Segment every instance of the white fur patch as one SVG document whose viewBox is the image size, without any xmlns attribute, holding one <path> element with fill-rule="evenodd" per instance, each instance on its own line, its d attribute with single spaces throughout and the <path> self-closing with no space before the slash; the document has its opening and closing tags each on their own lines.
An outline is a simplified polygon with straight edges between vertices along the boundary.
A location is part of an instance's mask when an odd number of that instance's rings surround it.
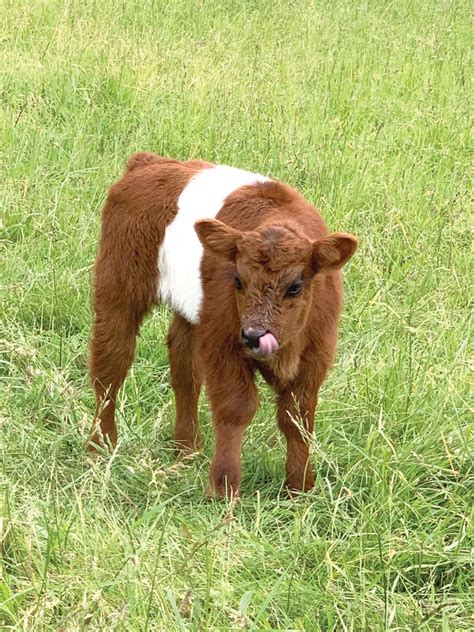
<svg viewBox="0 0 474 632">
<path fill-rule="evenodd" d="M 266 177 L 231 167 L 218 165 L 214 167 L 204 169 L 191 179 L 180 195 L 178 202 L 178 212 L 171 224 L 166 229 L 164 239 L 160 248 L 158 263 L 159 273 L 159 282 L 158 295 L 161 302 L 168 303 L 193 325 L 199 322 L 199 313 L 202 301 L 202 286 L 200 268 L 203 252 L 203 248 L 194 229 L 194 223 L 200 219 L 215 218 L 222 207 L 226 198 L 237 189 L 246 185 L 268 181 Z"/>
</svg>

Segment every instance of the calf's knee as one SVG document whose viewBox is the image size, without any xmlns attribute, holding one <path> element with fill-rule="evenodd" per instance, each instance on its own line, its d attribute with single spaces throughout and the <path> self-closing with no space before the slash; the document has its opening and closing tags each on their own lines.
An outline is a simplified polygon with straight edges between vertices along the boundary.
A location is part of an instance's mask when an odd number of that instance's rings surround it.
<svg viewBox="0 0 474 632">
<path fill-rule="evenodd" d="M 219 396 L 211 399 L 211 403 L 213 410 L 213 416 L 215 424 L 220 426 L 230 424 L 248 424 L 254 415 L 258 407 L 259 401 L 257 393 L 252 391 L 243 391 L 241 392 L 235 392 L 223 393 Z"/>
</svg>

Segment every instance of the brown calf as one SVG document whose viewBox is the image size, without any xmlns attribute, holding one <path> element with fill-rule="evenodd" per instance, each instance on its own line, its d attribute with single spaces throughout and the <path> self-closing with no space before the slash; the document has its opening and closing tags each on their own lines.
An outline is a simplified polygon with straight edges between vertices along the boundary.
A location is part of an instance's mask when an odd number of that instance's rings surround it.
<svg viewBox="0 0 474 632">
<path fill-rule="evenodd" d="M 201 444 L 197 413 L 198 397 L 204 380 L 212 411 L 216 440 L 208 494 L 238 494 L 241 472 L 240 456 L 243 435 L 258 406 L 258 395 L 254 378 L 258 370 L 276 392 L 278 425 L 287 439 L 286 474 L 289 488 L 308 491 L 313 485 L 313 474 L 309 462 L 308 438 L 312 434 L 318 391 L 333 360 L 342 301 L 341 268 L 354 253 L 358 242 L 351 234 L 329 233 L 318 211 L 286 184 L 238 169 L 196 161 L 181 162 L 142 152 L 132 157 L 121 180 L 111 187 L 102 215 L 102 229 L 94 281 L 94 320 L 89 371 L 96 391 L 97 408 L 92 435 L 92 444 L 116 443 L 117 433 L 114 417 L 116 397 L 133 359 L 138 331 L 144 315 L 154 304 L 169 302 L 175 311 L 168 338 L 171 379 L 176 401 L 175 439 L 182 450 L 195 451 Z"/>
</svg>

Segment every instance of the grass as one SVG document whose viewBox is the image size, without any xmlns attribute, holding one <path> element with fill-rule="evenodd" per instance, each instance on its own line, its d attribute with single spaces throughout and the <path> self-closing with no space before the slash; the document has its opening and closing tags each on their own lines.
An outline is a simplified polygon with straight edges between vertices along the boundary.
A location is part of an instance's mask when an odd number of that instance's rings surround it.
<svg viewBox="0 0 474 632">
<path fill-rule="evenodd" d="M 2 630 L 473 630 L 472 572 L 473 428 L 468 386 L 472 204 L 472 156 L 469 152 L 472 84 L 472 5 L 466 0 L 338 1 L 229 0 L 123 1 L 1 0 L 0 164 L 3 248 L 1 341 L 2 575 L 0 586 L 0 626 Z M 246 437 L 241 503 L 207 501 L 203 495 L 212 448 L 212 429 L 205 398 L 199 408 L 206 442 L 202 456 L 176 464 L 171 440 L 173 405 L 164 341 L 170 313 L 156 312 L 143 327 L 137 358 L 119 401 L 120 444 L 114 453 L 91 462 L 81 444 L 91 422 L 94 400 L 85 374 L 90 326 L 90 275 L 97 241 L 100 209 L 108 186 L 120 175 L 126 156 L 139 149 L 181 158 L 198 157 L 271 174 L 295 186 L 321 209 L 331 228 L 352 231 L 361 238 L 360 250 L 346 271 L 346 301 L 337 362 L 323 389 L 313 448 L 316 477 L 315 491 L 290 501 L 282 487 L 285 451 L 276 427 L 270 393 L 263 389 L 263 404 Z"/>
</svg>

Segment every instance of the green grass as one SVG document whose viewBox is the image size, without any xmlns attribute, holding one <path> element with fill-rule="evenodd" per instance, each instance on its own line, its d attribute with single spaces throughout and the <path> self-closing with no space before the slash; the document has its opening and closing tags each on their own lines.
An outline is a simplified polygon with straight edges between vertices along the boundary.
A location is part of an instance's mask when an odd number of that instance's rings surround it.
<svg viewBox="0 0 474 632">
<path fill-rule="evenodd" d="M 468 0 L 337 0 L 102 1 L 1 0 L 0 154 L 2 223 L 1 432 L 3 477 L 0 618 L 1 630 L 450 630 L 473 629 L 472 572 L 473 428 L 468 399 L 469 294 L 472 165 L 469 144 L 472 79 L 472 6 Z M 320 207 L 331 228 L 352 231 L 362 239 L 360 249 L 346 271 L 346 301 L 337 362 L 323 389 L 313 448 L 317 484 L 313 492 L 290 501 L 283 488 L 284 449 L 276 427 L 270 392 L 263 390 L 263 404 L 245 438 L 242 501 L 236 504 L 206 500 L 203 495 L 212 449 L 212 427 L 205 397 L 199 409 L 206 442 L 202 456 L 176 464 L 171 443 L 173 404 L 164 340 L 171 313 L 156 312 L 143 327 L 136 361 L 123 391 L 119 407 L 120 443 L 114 454 L 90 461 L 81 444 L 93 417 L 93 397 L 85 374 L 91 317 L 90 278 L 98 234 L 100 209 L 109 185 L 120 175 L 126 156 L 139 149 L 182 158 L 198 157 L 268 173 L 293 185 Z"/>
</svg>

